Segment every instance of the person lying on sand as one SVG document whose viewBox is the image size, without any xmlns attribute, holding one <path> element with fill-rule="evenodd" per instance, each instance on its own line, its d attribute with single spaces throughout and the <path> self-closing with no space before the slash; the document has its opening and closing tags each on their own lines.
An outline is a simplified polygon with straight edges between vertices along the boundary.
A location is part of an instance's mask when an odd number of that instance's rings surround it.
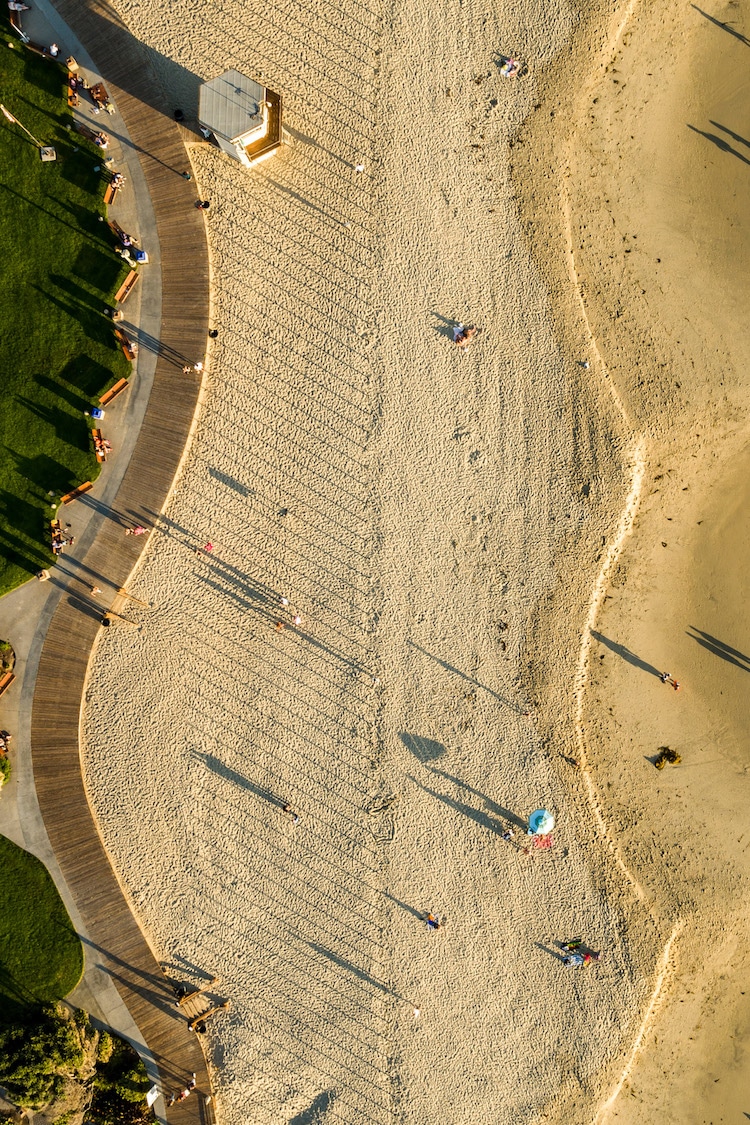
<svg viewBox="0 0 750 1125">
<path fill-rule="evenodd" d="M 500 70 L 500 75 L 504 77 L 518 77 L 521 69 L 521 65 L 519 61 L 511 57 L 502 56 Z"/>
</svg>

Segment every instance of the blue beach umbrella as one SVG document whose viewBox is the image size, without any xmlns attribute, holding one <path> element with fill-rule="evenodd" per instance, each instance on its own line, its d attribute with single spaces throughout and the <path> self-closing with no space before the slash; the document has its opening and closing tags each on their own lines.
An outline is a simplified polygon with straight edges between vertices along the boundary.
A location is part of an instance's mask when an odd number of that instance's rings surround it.
<svg viewBox="0 0 750 1125">
<path fill-rule="evenodd" d="M 528 835 L 537 835 L 541 836 L 550 834 L 554 828 L 555 824 L 554 816 L 546 810 L 542 809 L 538 809 L 531 814 L 529 821 Z"/>
</svg>

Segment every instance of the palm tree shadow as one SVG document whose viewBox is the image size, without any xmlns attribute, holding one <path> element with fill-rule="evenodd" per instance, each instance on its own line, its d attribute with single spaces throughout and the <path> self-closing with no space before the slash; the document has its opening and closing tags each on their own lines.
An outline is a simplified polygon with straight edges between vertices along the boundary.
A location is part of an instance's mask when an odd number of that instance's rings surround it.
<svg viewBox="0 0 750 1125">
<path fill-rule="evenodd" d="M 661 672 L 654 666 L 645 661 L 626 647 L 612 640 L 599 632 L 591 629 L 590 634 L 594 640 L 608 648 L 617 655 L 633 666 L 658 678 L 661 678 Z"/>
<path fill-rule="evenodd" d="M 421 763 L 425 764 L 446 755 L 446 747 L 437 741 L 403 731 L 399 733 L 399 738 L 404 745 Z"/>
</svg>

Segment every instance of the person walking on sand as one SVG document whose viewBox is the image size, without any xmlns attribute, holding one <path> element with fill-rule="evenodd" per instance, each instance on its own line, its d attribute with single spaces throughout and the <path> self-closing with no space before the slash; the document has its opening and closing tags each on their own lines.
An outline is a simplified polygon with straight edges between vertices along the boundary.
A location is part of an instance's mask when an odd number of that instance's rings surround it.
<svg viewBox="0 0 750 1125">
<path fill-rule="evenodd" d="M 282 809 L 283 812 L 291 817 L 293 825 L 297 825 L 300 821 L 300 816 L 294 811 L 289 803 L 286 803 Z"/>
<path fill-rule="evenodd" d="M 680 685 L 669 672 L 663 672 L 660 676 L 661 682 L 666 684 L 672 687 L 676 691 L 680 691 Z"/>
<path fill-rule="evenodd" d="M 475 336 L 477 332 L 476 326 L 466 327 L 460 323 L 453 328 L 453 341 L 456 346 L 462 349 L 466 347 Z"/>
<path fill-rule="evenodd" d="M 428 911 L 425 920 L 429 931 L 437 931 L 442 927 L 438 916 Z"/>
</svg>

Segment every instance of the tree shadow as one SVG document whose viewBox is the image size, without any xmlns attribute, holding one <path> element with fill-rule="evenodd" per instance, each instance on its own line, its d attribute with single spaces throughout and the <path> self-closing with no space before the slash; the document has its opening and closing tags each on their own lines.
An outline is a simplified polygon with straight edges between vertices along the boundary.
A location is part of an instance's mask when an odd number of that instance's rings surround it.
<svg viewBox="0 0 750 1125">
<path fill-rule="evenodd" d="M 406 732 L 399 732 L 399 738 L 406 748 L 423 764 L 437 759 L 446 754 L 446 747 L 440 742 Z"/>
<path fill-rule="evenodd" d="M 688 123 L 687 126 L 690 130 L 702 136 L 713 144 L 721 151 L 727 154 L 734 156 L 745 164 L 750 165 L 750 160 L 735 149 L 722 137 L 712 133 L 696 128 Z"/>
<path fill-rule="evenodd" d="M 29 457 L 9 449 L 19 475 L 29 481 L 44 492 L 57 491 L 64 493 L 68 492 L 74 483 L 69 468 L 53 458 L 45 454 Z M 69 442 L 69 444 L 75 444 L 77 448 L 81 448 L 80 443 Z"/>
<path fill-rule="evenodd" d="M 690 5 L 706 19 L 717 27 L 726 32 L 741 42 L 745 45 L 750 46 L 750 39 L 733 28 L 727 22 L 718 20 L 701 9 L 694 4 Z"/>
<path fill-rule="evenodd" d="M 686 631 L 689 637 L 713 654 L 745 671 L 750 672 L 750 657 L 735 649 L 709 634 L 690 625 Z"/>
<path fill-rule="evenodd" d="M 187 92 L 187 102 L 180 107 L 188 118 L 197 115 L 199 90 L 202 81 L 197 75 L 135 38 L 111 5 L 96 3 L 83 8 L 66 11 L 66 19 L 83 43 L 88 43 L 96 66 L 104 76 L 110 75 L 113 82 L 135 99 L 170 118 L 176 130 L 173 117 L 176 106 L 168 100 L 165 89 L 179 89 Z M 159 76 L 164 75 L 164 86 Z"/>
<path fill-rule="evenodd" d="M 599 632 L 591 629 L 590 634 L 592 638 L 609 649 L 625 661 L 633 666 L 658 678 L 661 678 L 661 672 L 655 667 L 642 659 L 626 647 L 612 640 Z"/>
<path fill-rule="evenodd" d="M 29 1010 L 37 1007 L 43 1000 L 29 990 L 27 986 L 14 975 L 4 962 L 0 961 L 0 998 L 2 1002 L 2 1023 L 21 1022 L 29 1016 Z"/>
</svg>

